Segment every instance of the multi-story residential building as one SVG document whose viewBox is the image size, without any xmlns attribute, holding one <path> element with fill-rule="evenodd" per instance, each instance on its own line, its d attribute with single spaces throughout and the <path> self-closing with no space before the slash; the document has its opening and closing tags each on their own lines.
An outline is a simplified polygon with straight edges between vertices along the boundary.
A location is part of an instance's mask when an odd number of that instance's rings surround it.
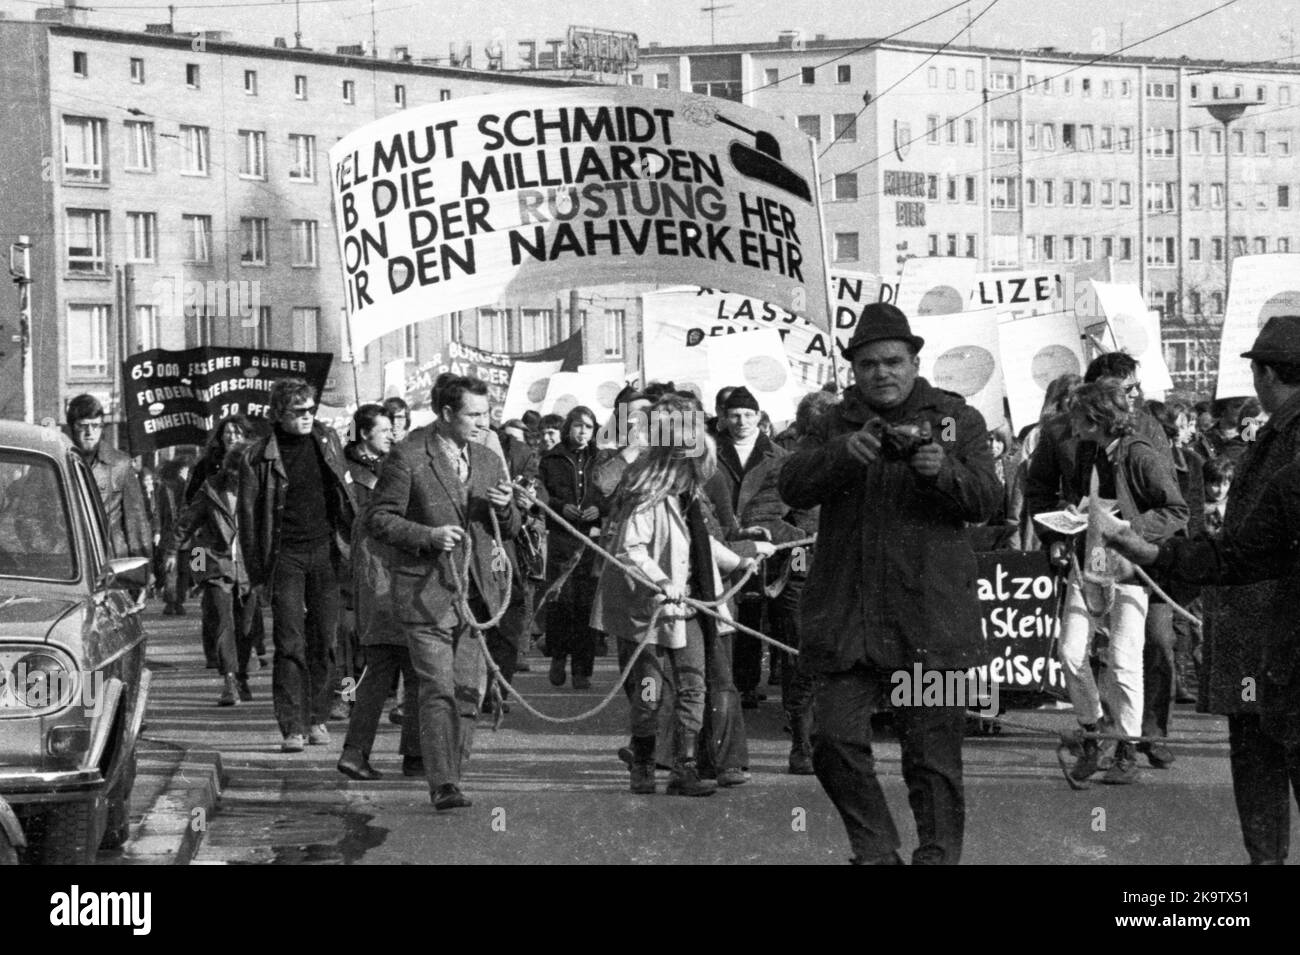
<svg viewBox="0 0 1300 955">
<path fill-rule="evenodd" d="M 368 121 L 410 107 L 469 95 L 567 84 L 553 78 L 422 65 L 396 50 L 392 60 L 364 56 L 230 42 L 223 34 L 172 35 L 165 26 L 143 33 L 98 29 L 72 22 L 0 22 L 0 250 L 25 233 L 32 239 L 36 419 L 59 419 L 69 396 L 95 392 L 117 418 L 122 357 L 153 346 L 174 349 L 209 344 L 333 352 L 336 358 L 325 403 L 345 407 L 358 396 L 364 401 L 380 395 L 385 367 L 401 358 L 417 364 L 443 352 L 450 338 L 495 350 L 525 351 L 551 344 L 592 313 L 586 340 L 589 361 L 621 356 L 631 329 L 624 299 L 569 293 L 418 322 L 372 343 L 350 362 L 341 319 L 344 291 L 332 218 L 327 151 L 339 138 Z M 23 416 L 15 296 L 0 308 L 4 336 L 0 364 L 0 416 Z"/>
<path fill-rule="evenodd" d="M 1165 354 L 1178 384 L 1204 393 L 1212 388 L 1224 305 L 1224 149 L 1230 150 L 1233 254 L 1289 251 L 1300 236 L 1300 168 L 1295 159 L 1300 68 L 1285 59 L 1273 65 L 1118 57 L 1045 50 L 1011 50 L 863 39 L 813 39 L 786 32 L 775 42 L 644 49 L 632 84 L 706 93 L 770 111 L 797 125 L 817 141 L 828 247 L 835 265 L 892 275 L 906 256 L 964 256 L 977 259 L 983 269 L 1051 267 L 1081 275 L 1139 283 L 1151 307 L 1161 311 Z M 1198 106 L 1225 98 L 1253 103 L 1227 130 Z"/>
</svg>

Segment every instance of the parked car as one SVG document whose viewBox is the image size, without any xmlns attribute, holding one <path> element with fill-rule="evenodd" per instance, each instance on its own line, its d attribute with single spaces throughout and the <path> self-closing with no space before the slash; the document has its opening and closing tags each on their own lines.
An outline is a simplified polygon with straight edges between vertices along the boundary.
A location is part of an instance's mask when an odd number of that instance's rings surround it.
<svg viewBox="0 0 1300 955">
<path fill-rule="evenodd" d="M 147 702 L 150 674 L 144 665 L 146 640 L 134 591 L 145 587 L 149 568 L 144 558 L 115 558 L 94 478 L 65 436 L 53 429 L 0 420 L 0 862 L 77 863 L 94 861 L 96 849 L 121 846 L 128 838 L 128 806 L 135 775 L 135 748 Z"/>
</svg>

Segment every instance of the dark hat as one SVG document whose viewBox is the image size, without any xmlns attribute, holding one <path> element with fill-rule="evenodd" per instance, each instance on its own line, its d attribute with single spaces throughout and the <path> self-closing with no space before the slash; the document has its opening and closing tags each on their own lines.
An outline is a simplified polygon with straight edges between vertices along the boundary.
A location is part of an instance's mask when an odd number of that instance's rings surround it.
<svg viewBox="0 0 1300 955">
<path fill-rule="evenodd" d="M 1240 356 L 1264 363 L 1273 362 L 1293 364 L 1300 363 L 1300 315 L 1282 315 L 1270 318 L 1260 332 L 1251 349 Z"/>
<path fill-rule="evenodd" d="M 723 405 L 724 412 L 736 409 L 748 409 L 757 412 L 761 410 L 757 401 L 750 391 L 743 385 L 734 389 L 726 399 Z"/>
<path fill-rule="evenodd" d="M 869 305 L 864 309 L 856 328 L 847 346 L 841 347 L 841 353 L 846 360 L 851 360 L 852 352 L 863 345 L 882 340 L 901 340 L 909 343 L 915 351 L 920 351 L 924 344 L 924 339 L 912 334 L 907 317 L 900 309 L 889 303 L 877 302 Z"/>
<path fill-rule="evenodd" d="M 614 407 L 631 404 L 634 401 L 643 400 L 647 397 L 634 384 L 627 384 L 617 395 L 614 402 Z"/>
</svg>

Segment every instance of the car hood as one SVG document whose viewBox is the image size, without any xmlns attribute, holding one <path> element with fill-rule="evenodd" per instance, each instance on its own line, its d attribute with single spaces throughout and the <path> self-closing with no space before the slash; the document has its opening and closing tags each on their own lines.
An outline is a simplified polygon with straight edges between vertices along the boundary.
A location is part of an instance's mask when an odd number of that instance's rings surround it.
<svg viewBox="0 0 1300 955">
<path fill-rule="evenodd" d="M 75 608 L 81 601 L 62 598 L 41 596 L 0 596 L 0 640 L 7 639 L 45 640 L 52 625 Z"/>
</svg>

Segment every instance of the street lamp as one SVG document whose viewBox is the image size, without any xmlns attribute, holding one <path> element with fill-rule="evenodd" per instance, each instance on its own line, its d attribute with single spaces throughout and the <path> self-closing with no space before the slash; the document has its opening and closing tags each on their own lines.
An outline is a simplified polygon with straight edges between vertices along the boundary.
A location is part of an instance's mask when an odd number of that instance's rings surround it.
<svg viewBox="0 0 1300 955">
<path fill-rule="evenodd" d="M 1230 224 L 1231 201 L 1230 196 L 1230 165 L 1231 147 L 1229 129 L 1231 123 L 1240 117 L 1249 106 L 1261 105 L 1259 101 L 1249 101 L 1236 99 L 1232 100 L 1195 104 L 1199 108 L 1205 108 L 1214 119 L 1222 123 L 1224 132 L 1223 143 L 1224 165 L 1224 257 L 1225 279 L 1224 300 L 1226 304 L 1231 271 L 1232 251 L 1232 238 Z"/>
</svg>

